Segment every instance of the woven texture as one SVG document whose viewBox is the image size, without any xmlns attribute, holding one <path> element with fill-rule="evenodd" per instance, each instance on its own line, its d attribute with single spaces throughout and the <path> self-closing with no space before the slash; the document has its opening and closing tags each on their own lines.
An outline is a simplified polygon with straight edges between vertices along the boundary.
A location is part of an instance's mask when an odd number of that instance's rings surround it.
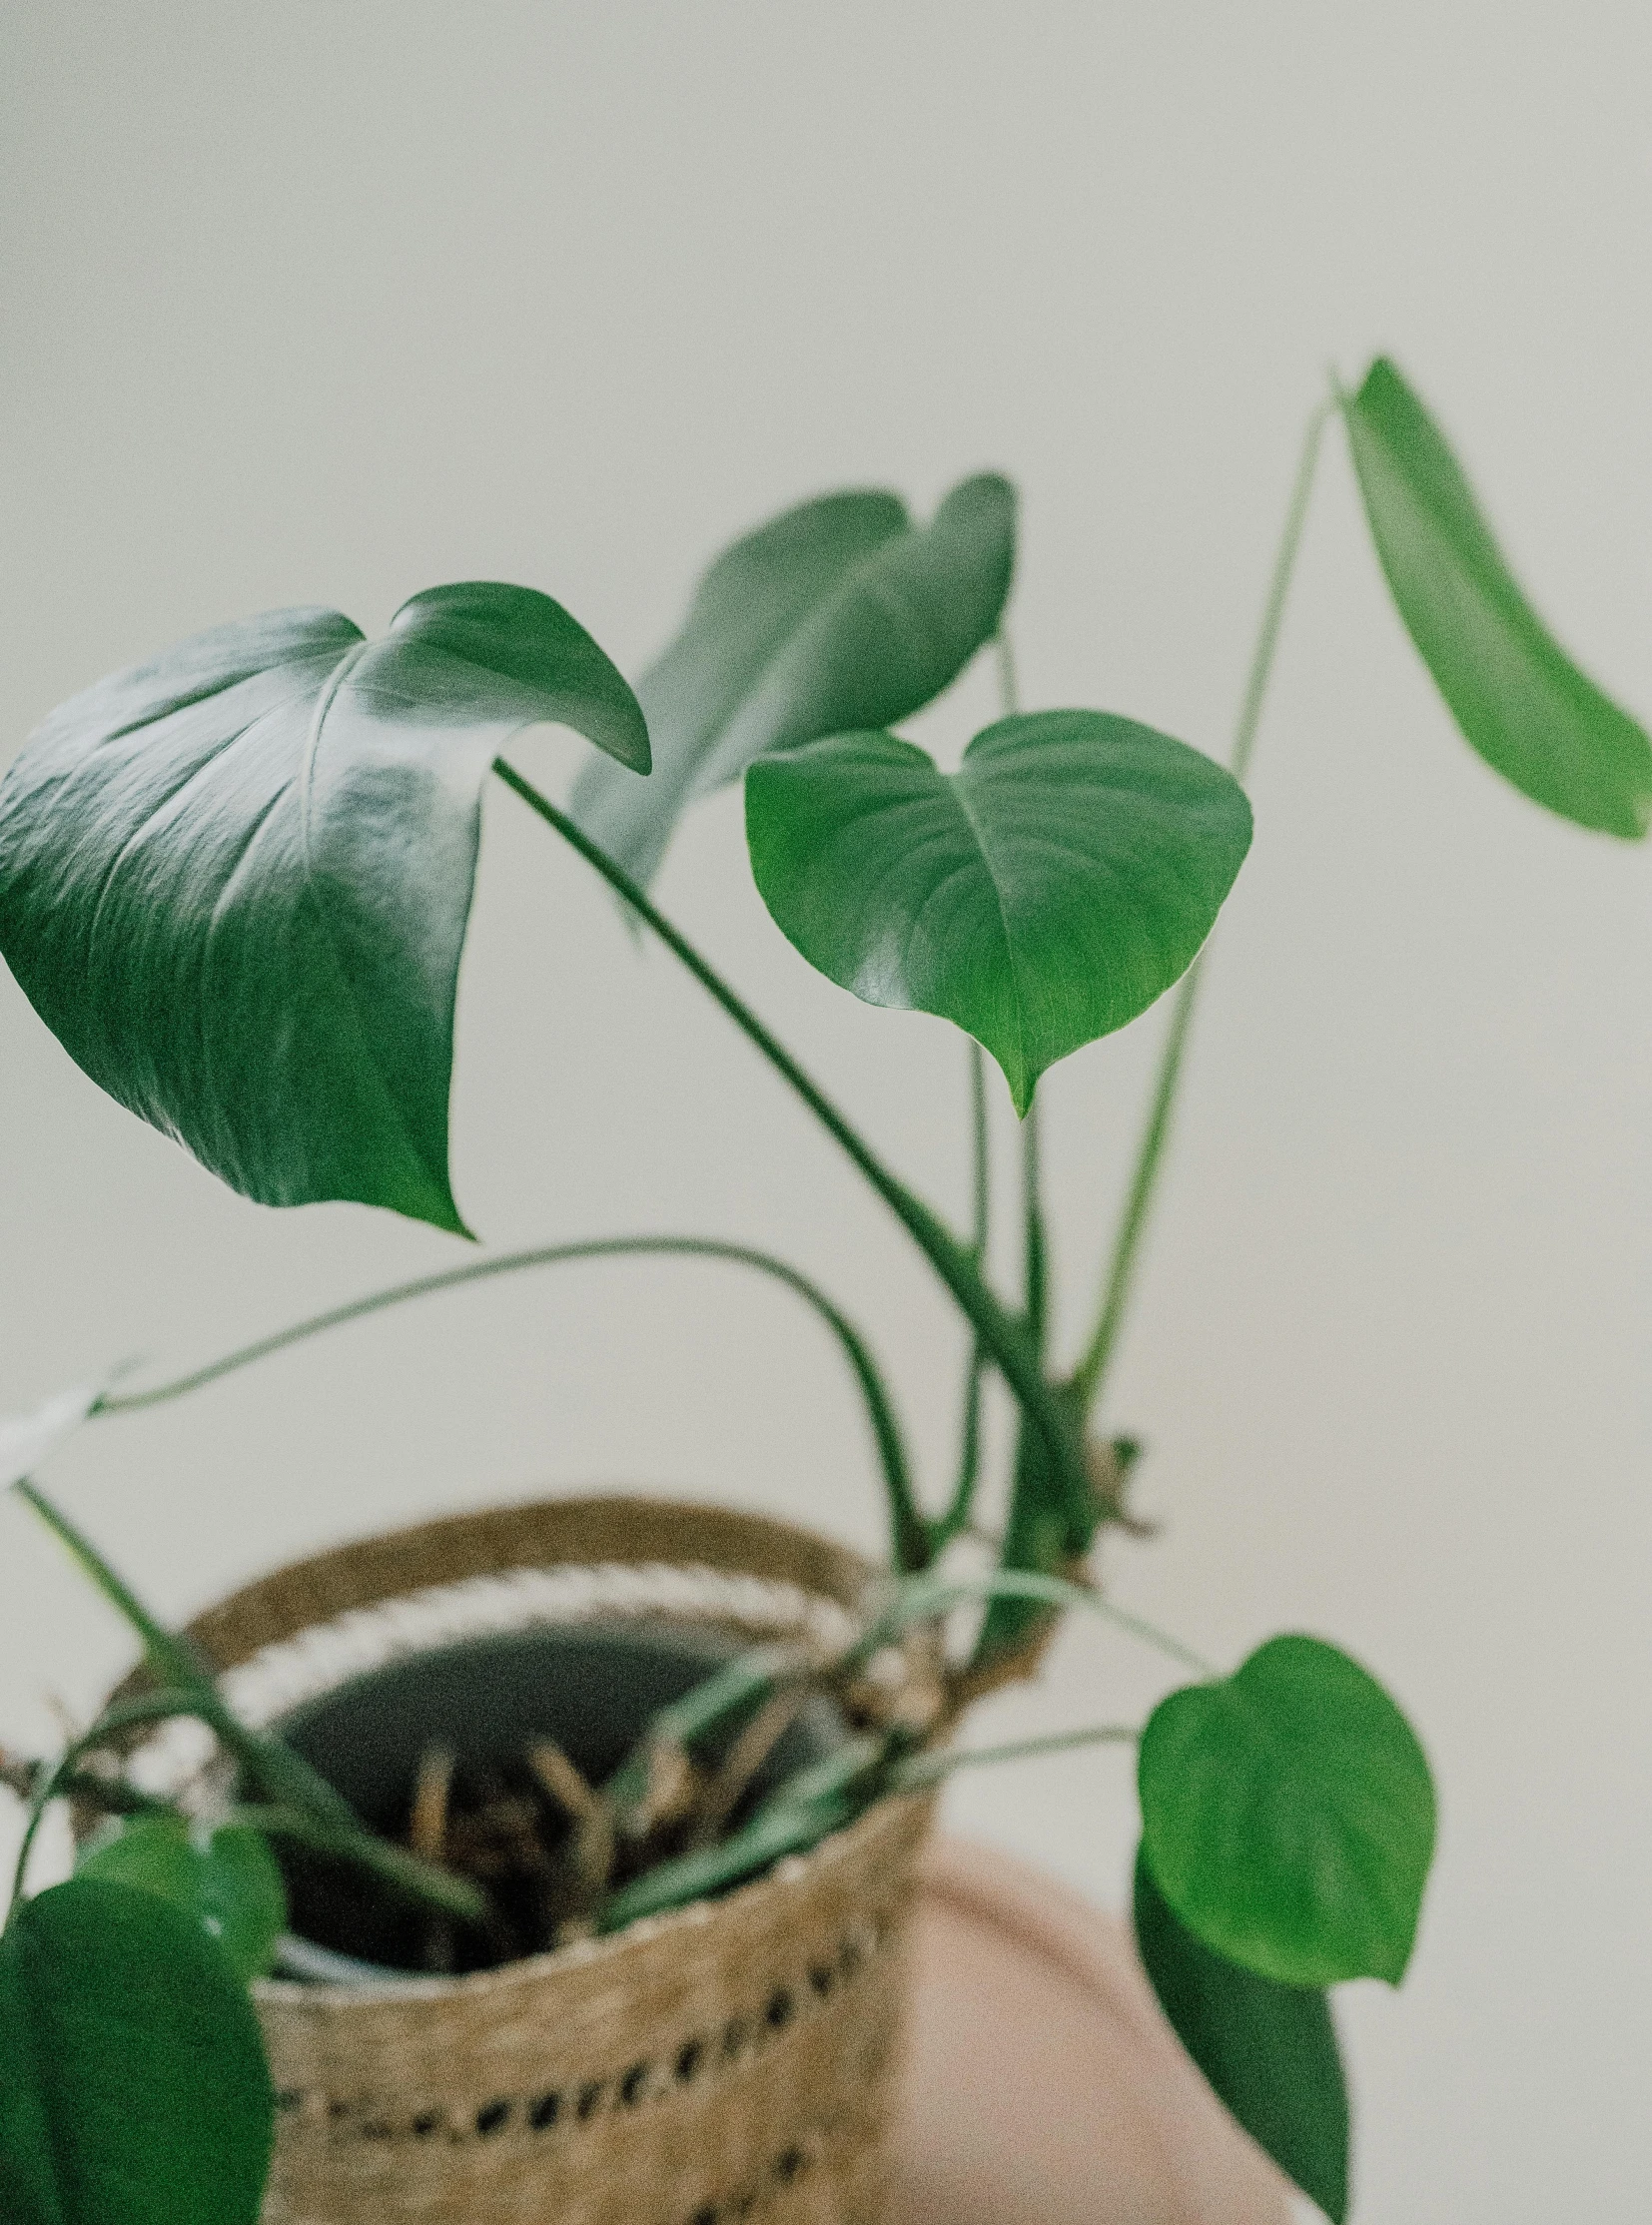
<svg viewBox="0 0 1652 2225">
<path fill-rule="evenodd" d="M 268 1980 L 255 1988 L 280 2104 L 268 2223 L 272 2225 L 875 2225 L 883 2210 L 883 2155 L 904 2020 L 914 1857 L 930 1824 L 929 1799 L 886 1802 L 822 1847 L 723 1898 L 643 1921 L 617 1936 L 464 1977 L 343 1989 Z M 607 1498 L 543 1503 L 462 1516 L 346 1547 L 275 1573 L 199 1618 L 190 1633 L 223 1672 L 328 1624 L 417 1594 L 516 1571 L 650 1569 L 700 1572 L 854 1610 L 874 1572 L 856 1556 L 808 1532 L 766 1519 L 660 1501 Z M 703 1616 L 753 1630 L 762 1614 L 719 1615 L 712 1582 Z"/>
</svg>

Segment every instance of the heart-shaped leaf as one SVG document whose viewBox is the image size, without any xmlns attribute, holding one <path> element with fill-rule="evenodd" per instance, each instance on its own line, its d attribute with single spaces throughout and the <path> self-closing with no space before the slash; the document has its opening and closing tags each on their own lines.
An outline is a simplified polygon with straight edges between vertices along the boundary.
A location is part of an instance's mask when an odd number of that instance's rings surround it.
<svg viewBox="0 0 1652 2225">
<path fill-rule="evenodd" d="M 1231 1678 L 1184 1688 L 1160 1703 L 1144 1732 L 1138 1761 L 1144 1856 L 1157 1884 L 1183 1923 L 1226 1958 L 1282 1984 L 1312 1987 L 1367 1974 L 1398 1982 L 1411 1951 L 1434 1841 L 1435 1804 L 1428 1764 L 1404 1717 L 1373 1679 L 1338 1649 L 1309 1637 L 1289 1634 L 1264 1643 Z"/>
<path fill-rule="evenodd" d="M 281 1871 L 262 1833 L 246 1827 L 189 1825 L 182 1818 L 143 1816 L 118 1823 L 88 1845 L 75 1865 L 78 1874 L 157 1893 L 185 1911 L 221 1946 L 240 1975 L 248 1980 L 268 1972 L 276 1943 L 287 1923 L 287 1899 Z"/>
<path fill-rule="evenodd" d="M 188 1915 L 154 1892 L 78 1877 L 16 1906 L 0 1943 L 0 2214 L 8 2225 L 253 2225 L 259 2215 L 271 2148 L 273 2103 L 257 2017 L 227 1956 Z"/>
<path fill-rule="evenodd" d="M 1093 711 L 1060 711 L 1003 719 L 974 737 L 955 776 L 942 773 L 924 751 L 887 733 L 842 734 L 753 764 L 746 781 L 748 843 L 758 887 L 779 928 L 817 969 L 870 1004 L 943 1015 L 981 1042 L 1002 1067 L 1018 1110 L 1025 1112 L 1039 1076 L 1064 1056 L 1136 1018 L 1193 963 L 1230 889 L 1250 841 L 1250 811 L 1237 783 L 1207 757 L 1147 727 Z"/>
<path fill-rule="evenodd" d="M 638 881 L 651 880 L 682 812 L 691 801 L 736 779 L 759 754 L 842 730 L 893 724 L 938 695 L 996 629 L 1008 593 L 1014 560 L 1015 496 L 1005 479 L 982 474 L 949 493 L 927 528 L 912 524 L 898 496 L 878 491 L 841 492 L 797 506 L 732 545 L 704 575 L 682 630 L 637 686 L 654 750 L 654 774 L 645 788 L 617 776 L 612 764 L 591 760 L 574 785 L 570 810 L 588 834 Z"/>
<path fill-rule="evenodd" d="M 1528 797 L 1582 826 L 1633 840 L 1645 834 L 1652 815 L 1652 744 L 1642 727 L 1605 696 L 1567 656 L 1534 612 L 1500 555 L 1466 478 L 1429 414 L 1391 362 L 1379 358 L 1344 408 L 1353 459 L 1376 550 L 1402 620 L 1466 738 L 1488 763 Z"/>
<path fill-rule="evenodd" d="M 1142 1960 L 1171 2024 L 1207 2080 L 1238 2121 L 1334 2225 L 1343 2225 L 1348 2201 L 1349 2115 L 1345 2082 L 1329 2005 L 1322 1990 L 1280 1985 L 1218 1956 L 1178 1921 L 1139 1855 L 1135 1874 L 1134 1919 Z"/>
<path fill-rule="evenodd" d="M 521 587 L 471 583 L 428 590 L 405 604 L 377 644 L 336 611 L 282 610 L 200 635 L 64 704 L 33 736 L 0 786 L 0 948 L 42 1018 L 91 1077 L 247 1195 L 272 1204 L 356 1198 L 459 1230 L 446 1166 L 454 995 L 479 843 L 480 785 L 501 742 L 522 725 L 548 720 L 576 727 L 629 767 L 647 769 L 647 730 L 627 685 L 590 637 L 550 598 Z"/>
</svg>

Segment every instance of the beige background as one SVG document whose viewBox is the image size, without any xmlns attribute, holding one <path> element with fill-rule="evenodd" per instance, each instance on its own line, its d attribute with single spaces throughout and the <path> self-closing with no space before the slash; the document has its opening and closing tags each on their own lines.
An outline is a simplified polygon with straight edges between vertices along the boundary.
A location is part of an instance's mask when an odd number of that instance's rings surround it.
<svg viewBox="0 0 1652 2225">
<path fill-rule="evenodd" d="M 1004 465 L 1027 495 L 1016 627 L 1031 702 L 1103 704 L 1224 748 L 1300 427 L 1323 371 L 1392 348 L 1454 430 L 1533 589 L 1575 648 L 1643 714 L 1652 705 L 1648 14 L 1630 0 L 1388 0 L 1387 6 L 631 3 L 12 0 L 0 13 L 5 749 L 74 688 L 201 625 L 287 601 L 332 600 L 372 627 L 421 585 L 480 574 L 550 588 L 633 670 L 675 623 L 696 567 L 727 535 L 810 490 L 882 479 L 927 505 L 964 469 Z M 1412 1979 L 1345 1998 L 1360 2114 L 1360 2216 L 1374 2225 L 1520 2225 L 1639 2212 L 1649 2153 L 1649 1236 L 1648 859 L 1556 825 L 1499 788 L 1455 738 L 1383 600 L 1338 443 L 1327 455 L 1259 762 L 1256 848 L 1224 924 L 1166 1210 L 1111 1410 L 1153 1441 L 1142 1493 L 1166 1534 L 1114 1555 L 1118 1593 L 1230 1659 L 1281 1626 L 1332 1633 L 1384 1675 L 1424 1728 L 1443 1786 L 1443 1848 Z M 857 1412 L 833 1355 L 784 1297 L 715 1269 L 616 1267 L 491 1290 L 364 1328 L 151 1419 L 96 1431 L 57 1462 L 53 1480 L 165 1608 L 179 1613 L 277 1557 L 450 1503 L 612 1477 L 779 1505 L 870 1540 L 877 1514 Z M 498 797 L 460 1012 L 460 1198 L 490 1243 L 653 1225 L 734 1233 L 790 1249 L 866 1317 L 893 1364 L 932 1480 L 947 1464 L 958 1341 L 925 1271 L 757 1061 L 660 954 L 637 957 L 582 869 Z M 82 1081 L 7 983 L 0 993 L 0 1405 L 20 1405 L 128 1350 L 180 1363 L 459 1248 L 353 1207 L 273 1215 L 237 1200 Z M 869 1013 L 809 975 L 762 918 L 727 797 L 692 820 L 661 893 L 932 1197 L 963 1208 L 962 1051 L 940 1023 Z M 0 1737 L 42 1736 L 49 1697 L 83 1707 L 122 1643 L 19 1512 L 0 1509 Z M 1065 1320 L 1076 1338 L 1159 1021 L 1075 1059 L 1048 1091 Z M 957 1820 L 1116 1899 L 1134 1827 L 1128 1765 L 1116 1757 L 982 1778 L 956 1792 Z M 992 1729 L 1147 1705 L 1158 1671 L 1111 1641 L 1074 1631 L 1041 1697 Z M 991 700 L 979 674 L 919 731 L 955 748 Z"/>
</svg>

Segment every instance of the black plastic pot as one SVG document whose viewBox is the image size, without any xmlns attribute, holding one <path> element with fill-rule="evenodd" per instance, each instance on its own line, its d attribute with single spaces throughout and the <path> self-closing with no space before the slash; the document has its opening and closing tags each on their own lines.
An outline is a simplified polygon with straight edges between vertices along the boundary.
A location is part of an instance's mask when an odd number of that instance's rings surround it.
<svg viewBox="0 0 1652 2225">
<path fill-rule="evenodd" d="M 287 1713 L 274 1728 L 377 1830 L 395 1833 L 403 1823 L 421 1760 L 433 1745 L 448 1750 L 458 1768 L 517 1760 L 535 1740 L 550 1740 L 596 1785 L 613 1774 L 656 1711 L 687 1693 L 740 1650 L 739 1641 L 702 1625 L 625 1619 L 584 1621 L 481 1636 L 402 1659 L 349 1681 Z M 360 1873 L 299 1848 L 283 1847 L 281 1856 L 293 1904 L 294 1933 L 281 1944 L 279 1974 L 327 1982 L 366 1982 L 422 1972 L 423 1917 L 395 1903 Z M 748 1808 L 787 1776 L 843 1743 L 848 1727 L 830 1700 L 813 1695 L 777 1742 L 746 1797 Z M 706 1744 L 712 1758 L 737 1734 L 737 1724 Z"/>
</svg>

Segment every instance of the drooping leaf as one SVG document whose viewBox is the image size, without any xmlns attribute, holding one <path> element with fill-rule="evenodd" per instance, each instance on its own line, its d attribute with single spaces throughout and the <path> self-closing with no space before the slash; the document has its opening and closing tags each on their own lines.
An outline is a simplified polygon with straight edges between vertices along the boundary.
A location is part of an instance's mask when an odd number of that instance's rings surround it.
<svg viewBox="0 0 1652 2225">
<path fill-rule="evenodd" d="M 650 880 L 688 803 L 736 779 L 758 755 L 836 731 L 893 724 L 937 696 L 995 631 L 1009 590 L 1014 558 L 1015 496 L 1005 479 L 982 474 L 949 493 L 929 526 L 914 526 L 898 496 L 877 490 L 834 494 L 797 506 L 730 546 L 703 577 L 682 630 L 637 685 L 653 744 L 655 772 L 645 788 L 616 776 L 612 764 L 588 762 L 574 786 L 570 810 L 588 834 L 637 880 Z"/>
<path fill-rule="evenodd" d="M 1337 1648 L 1309 1637 L 1287 1634 L 1264 1643 L 1231 1678 L 1183 1688 L 1159 1704 L 1144 1733 L 1138 1758 L 1144 1856 L 1159 1887 L 1183 1923 L 1226 1958 L 1284 1984 L 1314 1986 L 1369 1974 L 1397 1983 L 1409 1959 L 1434 1843 L 1435 1801 L 1426 1758 L 1400 1711 L 1371 1677 Z"/>
<path fill-rule="evenodd" d="M 842 734 L 757 762 L 747 774 L 747 834 L 756 882 L 776 923 L 810 963 L 869 1004 L 941 1014 L 979 1040 L 1001 1065 L 1018 1110 L 1025 1112 L 1040 1074 L 1066 1055 L 1138 1017 L 1188 968 L 1209 933 L 1248 847 L 1251 816 L 1241 791 L 1226 772 L 1198 752 L 1134 721 L 1089 711 L 1055 711 L 1000 720 L 973 738 L 957 775 L 943 774 L 924 751 L 887 733 Z"/>
<path fill-rule="evenodd" d="M 276 1942 L 287 1922 L 287 1900 L 281 1872 L 262 1833 L 242 1826 L 189 1826 L 180 1818 L 145 1816 L 120 1823 L 90 1843 L 77 1861 L 75 1873 L 157 1893 L 193 1916 L 210 1938 L 217 1940 L 242 1978 L 249 1980 L 270 1970 Z"/>
<path fill-rule="evenodd" d="M 446 1163 L 454 995 L 478 849 L 481 781 L 503 740 L 523 725 L 548 720 L 575 726 L 628 767 L 647 769 L 647 730 L 626 684 L 589 636 L 550 598 L 521 587 L 470 583 L 427 590 L 406 603 L 376 644 L 337 611 L 282 611 L 210 631 L 73 699 L 44 722 L 0 785 L 0 948 L 42 1018 L 91 1077 L 247 1195 L 275 1205 L 352 1198 L 459 1229 Z"/>
<path fill-rule="evenodd" d="M 1528 797 L 1580 825 L 1634 840 L 1645 834 L 1652 816 L 1652 744 L 1642 727 L 1602 693 L 1562 650 L 1527 601 L 1494 542 L 1472 490 L 1430 414 L 1390 361 L 1378 359 L 1344 408 L 1353 459 L 1376 550 L 1401 618 L 1465 737 L 1488 763 Z"/>
<path fill-rule="evenodd" d="M 1348 2209 L 1349 2111 L 1344 2075 L 1328 2002 L 1323 1990 L 1282 1985 L 1241 1968 L 1214 1952 L 1179 1922 L 1139 1855 L 1135 1874 L 1134 1917 L 1141 1958 L 1172 2026 L 1213 2089 L 1239 2122 L 1334 2225 L 1341 2225 Z"/>
<path fill-rule="evenodd" d="M 0 2214 L 8 2225 L 255 2225 L 272 2147 L 273 2103 L 257 2017 L 227 1956 L 191 1917 L 155 1893 L 78 1877 L 18 1905 L 0 1942 Z"/>
</svg>

